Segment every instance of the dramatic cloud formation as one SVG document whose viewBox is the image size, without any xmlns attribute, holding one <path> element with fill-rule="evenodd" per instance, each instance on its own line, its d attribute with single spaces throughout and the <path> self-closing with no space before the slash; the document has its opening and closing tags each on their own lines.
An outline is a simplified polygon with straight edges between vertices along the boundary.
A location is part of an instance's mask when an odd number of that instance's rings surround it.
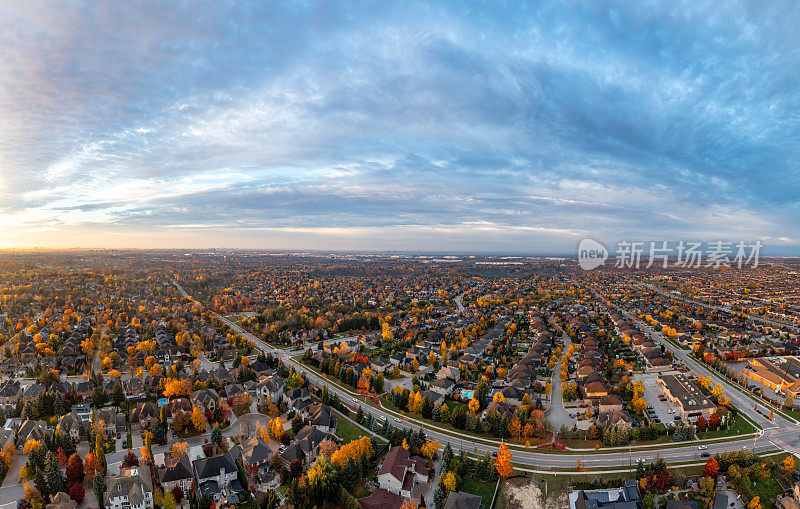
<svg viewBox="0 0 800 509">
<path fill-rule="evenodd" d="M 771 246 L 800 246 L 800 8 L 796 2 L 694 2 L 626 2 L 466 4 L 462 2 L 272 3 L 48 3 L 11 2 L 0 7 L 0 246 L 230 247 L 545 252 L 572 252 L 579 239 L 760 239 Z"/>
</svg>

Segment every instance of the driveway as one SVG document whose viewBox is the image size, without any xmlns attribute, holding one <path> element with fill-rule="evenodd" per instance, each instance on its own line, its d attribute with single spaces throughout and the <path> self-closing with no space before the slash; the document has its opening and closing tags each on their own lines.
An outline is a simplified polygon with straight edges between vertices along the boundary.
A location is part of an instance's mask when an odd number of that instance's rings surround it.
<svg viewBox="0 0 800 509">
<path fill-rule="evenodd" d="M 18 485 L 20 481 L 19 475 L 21 467 L 23 467 L 27 462 L 27 456 L 23 454 L 18 454 L 14 456 L 11 466 L 1 486 L 4 488 L 14 485 Z"/>
</svg>

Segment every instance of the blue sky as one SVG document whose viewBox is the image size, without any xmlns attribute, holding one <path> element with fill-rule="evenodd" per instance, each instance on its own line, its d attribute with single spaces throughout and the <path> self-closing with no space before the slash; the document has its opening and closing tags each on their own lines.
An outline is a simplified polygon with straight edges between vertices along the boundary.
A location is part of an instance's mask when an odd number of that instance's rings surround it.
<svg viewBox="0 0 800 509">
<path fill-rule="evenodd" d="M 570 252 L 586 235 L 608 242 L 626 239 L 762 240 L 766 245 L 800 253 L 800 6 L 795 2 L 486 2 L 348 2 L 236 3 L 218 2 L 143 3 L 3 2 L 0 9 L 0 247 L 211 247 L 424 250 L 445 251 Z"/>
</svg>

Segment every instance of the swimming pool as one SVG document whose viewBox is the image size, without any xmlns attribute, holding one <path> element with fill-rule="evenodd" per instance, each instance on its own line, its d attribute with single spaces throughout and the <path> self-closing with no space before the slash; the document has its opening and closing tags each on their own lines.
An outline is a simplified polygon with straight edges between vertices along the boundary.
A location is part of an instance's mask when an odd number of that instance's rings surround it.
<svg viewBox="0 0 800 509">
<path fill-rule="evenodd" d="M 473 390 L 462 389 L 461 388 L 460 393 L 462 399 L 472 399 L 474 392 Z"/>
</svg>

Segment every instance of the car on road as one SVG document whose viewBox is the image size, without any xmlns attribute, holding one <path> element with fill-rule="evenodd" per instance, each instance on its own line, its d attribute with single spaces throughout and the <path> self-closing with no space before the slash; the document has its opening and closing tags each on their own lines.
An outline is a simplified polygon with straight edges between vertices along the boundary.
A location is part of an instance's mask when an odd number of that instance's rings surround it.
<svg viewBox="0 0 800 509">
<path fill-rule="evenodd" d="M 703 452 L 702 454 L 701 452 L 701 457 L 705 458 L 710 457 L 710 454 L 707 452 Z"/>
<path fill-rule="evenodd" d="M 384 421 L 386 420 L 386 416 L 382 415 L 378 418 L 381 420 L 385 420 Z"/>
<path fill-rule="evenodd" d="M 393 419 L 394 421 L 399 423 L 400 421 L 400 419 L 396 417 Z"/>
<path fill-rule="evenodd" d="M 709 447 L 706 445 L 700 445 L 699 447 L 698 445 L 698 450 L 705 450 Z"/>
<path fill-rule="evenodd" d="M 357 402 L 357 400 L 354 396 L 352 399 L 353 402 Z"/>
</svg>

